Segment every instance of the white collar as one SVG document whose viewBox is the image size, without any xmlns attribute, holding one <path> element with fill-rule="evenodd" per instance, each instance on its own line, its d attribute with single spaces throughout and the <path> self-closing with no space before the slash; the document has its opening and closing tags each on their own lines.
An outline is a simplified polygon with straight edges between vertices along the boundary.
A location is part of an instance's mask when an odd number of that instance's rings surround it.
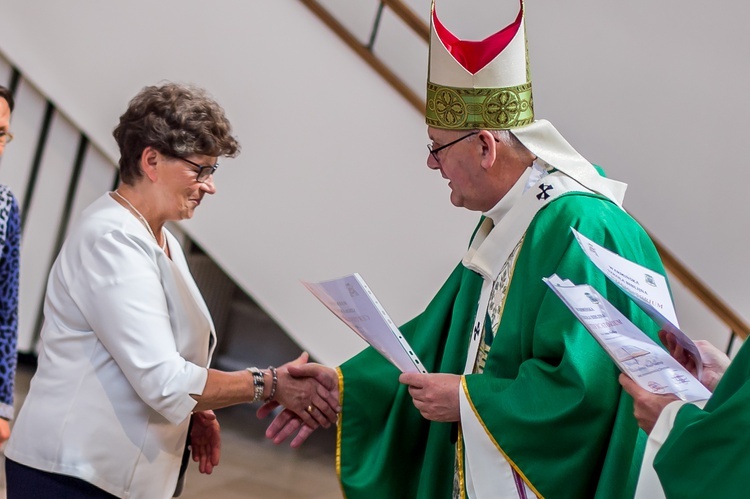
<svg viewBox="0 0 750 499">
<path fill-rule="evenodd" d="M 548 174 L 546 170 L 535 162 L 532 166 L 524 171 L 510 190 L 498 202 L 495 206 L 482 214 L 486 217 L 491 219 L 496 226 L 530 187 L 534 185 L 542 178 Z"/>
<path fill-rule="evenodd" d="M 529 125 L 509 130 L 526 148 L 536 156 L 539 163 L 555 169 L 574 179 L 588 189 L 607 197 L 621 207 L 626 188 L 626 184 L 602 177 L 591 164 L 576 151 L 547 120 L 538 120 Z"/>
</svg>

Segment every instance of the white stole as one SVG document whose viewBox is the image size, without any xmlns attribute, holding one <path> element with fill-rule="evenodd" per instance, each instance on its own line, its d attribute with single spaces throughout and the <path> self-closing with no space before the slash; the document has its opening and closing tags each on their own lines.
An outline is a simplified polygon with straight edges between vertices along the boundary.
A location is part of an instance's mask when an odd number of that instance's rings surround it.
<svg viewBox="0 0 750 499">
<path fill-rule="evenodd" d="M 678 412 L 688 402 L 677 400 L 667 405 L 662 411 L 649 436 L 644 454 L 634 499 L 665 499 L 665 495 L 657 474 L 653 467 L 653 462 L 657 453 L 666 440 L 673 426 Z M 705 405 L 707 401 L 701 401 L 692 403 L 702 409 Z"/>
<path fill-rule="evenodd" d="M 497 221 L 493 228 L 491 220 L 486 220 L 479 229 L 463 261 L 464 266 L 482 275 L 484 279 L 466 362 L 464 372 L 469 375 L 473 370 L 481 337 L 481 330 L 487 310 L 491 289 L 503 266 L 525 233 L 530 223 L 539 211 L 561 195 L 572 192 L 592 192 L 574 179 L 560 172 L 554 172 L 538 179 L 533 186 L 527 186 L 526 191 L 501 220 Z M 459 390 L 461 429 L 464 445 L 464 465 L 467 495 L 473 499 L 499 499 L 537 496 L 526 483 L 517 483 L 511 464 L 483 424 L 470 401 L 468 392 L 463 381 Z M 524 492 L 518 491 L 521 486 Z"/>
</svg>

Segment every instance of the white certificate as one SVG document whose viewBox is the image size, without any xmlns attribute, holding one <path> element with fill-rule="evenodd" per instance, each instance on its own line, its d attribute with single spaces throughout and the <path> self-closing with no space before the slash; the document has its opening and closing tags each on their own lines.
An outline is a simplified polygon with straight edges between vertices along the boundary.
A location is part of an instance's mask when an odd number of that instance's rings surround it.
<svg viewBox="0 0 750 499">
<path fill-rule="evenodd" d="M 316 283 L 301 282 L 309 290 L 333 313 L 402 372 L 426 373 L 422 363 L 360 275 L 355 273 L 340 278 Z"/>
<path fill-rule="evenodd" d="M 688 352 L 695 362 L 698 377 L 701 378 L 703 365 L 698 348 L 687 335 L 680 330 L 674 307 L 666 280 L 663 275 L 624 258 L 592 241 L 571 227 L 573 233 L 584 252 L 588 257 L 609 279 L 638 304 L 640 308 L 656 322 L 660 328 L 674 335 L 677 342 Z"/>
<path fill-rule="evenodd" d="M 639 329 L 592 287 L 586 284 L 576 285 L 568 280 L 562 280 L 555 274 L 543 280 L 554 291 L 616 363 L 622 372 L 628 375 L 641 387 L 653 393 L 662 394 L 671 393 L 683 400 L 690 402 L 708 399 L 711 394 L 699 381 L 667 352 Z"/>
</svg>

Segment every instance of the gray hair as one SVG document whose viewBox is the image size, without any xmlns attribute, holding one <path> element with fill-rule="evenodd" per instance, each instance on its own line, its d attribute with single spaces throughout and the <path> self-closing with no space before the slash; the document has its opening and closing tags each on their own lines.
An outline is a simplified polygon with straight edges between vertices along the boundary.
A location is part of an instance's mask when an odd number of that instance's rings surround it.
<svg viewBox="0 0 750 499">
<path fill-rule="evenodd" d="M 132 184 L 143 175 L 138 165 L 143 150 L 148 147 L 152 147 L 164 155 L 182 158 L 193 154 L 234 157 L 239 153 L 240 145 L 231 134 L 231 126 L 222 107 L 201 88 L 168 82 L 158 86 L 149 86 L 142 89 L 130 102 L 113 133 L 120 150 L 120 178 L 124 184 Z"/>
<path fill-rule="evenodd" d="M 516 147 L 521 142 L 514 136 L 510 130 L 506 129 L 495 129 L 493 130 L 488 130 L 495 138 L 497 141 L 501 142 L 510 147 Z"/>
</svg>

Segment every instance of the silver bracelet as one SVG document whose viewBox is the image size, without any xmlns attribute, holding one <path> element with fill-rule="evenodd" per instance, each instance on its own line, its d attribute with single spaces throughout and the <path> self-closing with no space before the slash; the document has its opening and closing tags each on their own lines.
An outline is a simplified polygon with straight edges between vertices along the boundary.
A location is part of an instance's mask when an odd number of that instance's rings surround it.
<svg viewBox="0 0 750 499">
<path fill-rule="evenodd" d="M 273 400 L 274 397 L 276 392 L 277 386 L 278 381 L 276 368 L 272 366 L 269 366 L 268 368 L 271 374 L 272 378 L 272 382 L 270 394 L 268 398 L 267 397 L 266 402 Z"/>
<path fill-rule="evenodd" d="M 254 397 L 251 402 L 256 402 L 262 399 L 264 390 L 264 377 L 262 372 L 256 367 L 250 367 L 246 369 L 251 373 L 253 378 L 254 392 Z"/>
</svg>

